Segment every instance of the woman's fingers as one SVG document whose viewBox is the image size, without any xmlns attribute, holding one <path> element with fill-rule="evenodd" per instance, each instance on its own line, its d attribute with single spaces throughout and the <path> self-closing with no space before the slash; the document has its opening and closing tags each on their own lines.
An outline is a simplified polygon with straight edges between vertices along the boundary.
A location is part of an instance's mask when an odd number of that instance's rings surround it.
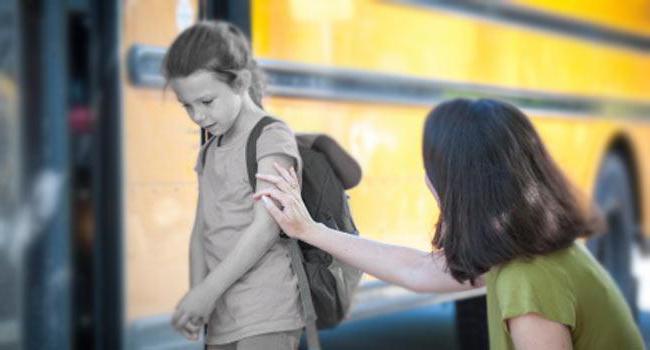
<svg viewBox="0 0 650 350">
<path fill-rule="evenodd" d="M 280 164 L 277 163 L 273 163 L 273 166 L 275 169 L 285 181 L 290 182 L 291 178 L 291 177 L 285 168 L 281 167 Z"/>
<path fill-rule="evenodd" d="M 290 169 L 290 174 L 294 182 L 297 184 L 299 183 L 299 179 L 298 178 L 295 170 L 293 166 L 291 166 Z"/>
<path fill-rule="evenodd" d="M 285 181 L 291 185 L 293 185 L 293 181 L 289 173 L 285 168 L 281 167 L 278 163 L 275 163 L 273 164 L 276 170 L 282 177 Z"/>
<path fill-rule="evenodd" d="M 280 183 L 284 182 L 284 181 L 281 177 L 273 175 L 256 173 L 256 178 L 260 179 L 267 182 L 277 185 Z"/>
<path fill-rule="evenodd" d="M 268 189 L 263 189 L 254 194 L 253 198 L 256 200 L 263 198 L 263 196 L 267 196 L 273 199 L 278 201 L 285 209 L 290 202 L 290 196 L 284 192 L 280 190 L 272 188 Z"/>
<path fill-rule="evenodd" d="M 264 205 L 269 212 L 272 217 L 279 223 L 286 218 L 285 214 L 278 208 L 275 205 L 268 197 L 269 196 L 261 196 L 262 200 L 264 204 Z"/>
<path fill-rule="evenodd" d="M 290 192 L 292 189 L 291 185 L 287 182 L 284 178 L 273 175 L 260 174 L 256 174 L 256 178 L 271 183 L 280 189 L 286 192 Z"/>
</svg>

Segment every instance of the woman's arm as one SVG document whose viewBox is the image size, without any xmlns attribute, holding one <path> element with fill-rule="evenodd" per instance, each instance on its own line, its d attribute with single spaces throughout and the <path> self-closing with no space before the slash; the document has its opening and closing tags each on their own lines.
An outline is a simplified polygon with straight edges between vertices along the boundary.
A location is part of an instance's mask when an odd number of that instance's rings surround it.
<svg viewBox="0 0 650 350">
<path fill-rule="evenodd" d="M 264 200 L 265 206 L 286 234 L 323 249 L 344 262 L 380 279 L 419 292 L 437 292 L 458 291 L 475 288 L 484 285 L 481 278 L 475 287 L 468 283 L 462 284 L 452 278 L 446 271 L 444 255 L 440 252 L 431 253 L 410 248 L 387 244 L 355 236 L 328 228 L 321 224 L 314 223 L 303 203 L 300 192 L 296 185 L 297 177 L 294 170 L 288 171 L 276 164 L 276 171 L 282 176 L 258 174 L 258 178 L 273 184 L 274 188 L 262 189 L 256 193 L 255 198 Z M 283 207 L 282 211 L 266 197 L 276 199 Z"/>
<path fill-rule="evenodd" d="M 189 252 L 189 263 L 190 269 L 189 273 L 190 277 L 190 288 L 192 288 L 201 282 L 206 276 L 208 272 L 207 266 L 205 261 L 204 248 L 201 240 L 202 234 L 201 235 L 203 223 L 201 213 L 200 215 L 201 198 L 200 193 L 197 200 L 197 204 L 195 218 L 191 233 Z"/>
<path fill-rule="evenodd" d="M 546 319 L 541 315 L 533 313 L 523 315 L 509 319 L 508 318 L 507 323 L 513 344 L 517 350 L 568 350 L 573 349 L 571 335 L 569 329 L 566 325 Z"/>
<path fill-rule="evenodd" d="M 384 281 L 401 286 L 416 292 L 445 292 L 458 291 L 476 288 L 468 283 L 462 284 L 455 280 L 446 271 L 445 259 L 442 252 L 426 252 L 411 248 L 383 243 L 331 229 L 321 224 L 314 224 L 300 236 L 303 241 L 320 248 L 328 252 L 342 261 Z"/>
</svg>

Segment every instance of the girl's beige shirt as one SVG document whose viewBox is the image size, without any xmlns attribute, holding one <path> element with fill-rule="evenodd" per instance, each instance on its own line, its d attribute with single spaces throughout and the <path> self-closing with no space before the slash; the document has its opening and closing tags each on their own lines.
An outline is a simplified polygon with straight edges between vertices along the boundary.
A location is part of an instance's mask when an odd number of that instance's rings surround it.
<svg viewBox="0 0 650 350">
<path fill-rule="evenodd" d="M 208 322 L 206 344 L 225 344 L 258 334 L 293 330 L 305 326 L 302 317 L 296 276 L 292 270 L 288 248 L 283 240 L 278 240 L 260 259 L 257 263 L 225 292 L 217 302 Z M 226 258 L 242 234 L 253 221 L 253 190 L 249 183 L 245 151 L 249 134 L 245 134 L 225 145 L 219 147 L 216 141 L 207 143 L 200 151 L 195 168 L 199 179 L 200 198 L 198 208 L 199 219 L 206 263 L 210 271 Z M 294 134 L 284 122 L 275 122 L 265 127 L 257 143 L 257 160 L 272 155 L 285 155 L 294 159 L 298 175 L 302 173 L 302 161 L 299 155 Z M 205 164 L 202 157 L 206 151 Z"/>
</svg>

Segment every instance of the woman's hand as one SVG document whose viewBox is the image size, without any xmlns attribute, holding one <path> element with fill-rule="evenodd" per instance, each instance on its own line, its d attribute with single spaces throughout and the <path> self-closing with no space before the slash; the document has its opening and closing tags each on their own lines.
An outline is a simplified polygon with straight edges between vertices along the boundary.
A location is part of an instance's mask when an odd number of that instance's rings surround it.
<svg viewBox="0 0 650 350">
<path fill-rule="evenodd" d="M 209 293 L 203 289 L 203 286 L 199 284 L 188 292 L 181 300 L 178 304 L 172 317 L 172 325 L 175 329 L 183 334 L 188 340 L 198 340 L 199 334 L 203 326 L 207 321 L 213 309 L 213 302 L 210 300 Z"/>
<path fill-rule="evenodd" d="M 315 224 L 308 211 L 301 197 L 301 191 L 297 175 L 293 167 L 288 171 L 277 164 L 273 165 L 281 176 L 258 174 L 255 176 L 261 180 L 274 184 L 276 188 L 261 190 L 254 195 L 255 200 L 262 199 L 265 207 L 278 224 L 282 229 L 284 233 L 291 237 L 301 239 Z M 282 208 L 278 208 L 269 197 L 279 202 Z"/>
</svg>

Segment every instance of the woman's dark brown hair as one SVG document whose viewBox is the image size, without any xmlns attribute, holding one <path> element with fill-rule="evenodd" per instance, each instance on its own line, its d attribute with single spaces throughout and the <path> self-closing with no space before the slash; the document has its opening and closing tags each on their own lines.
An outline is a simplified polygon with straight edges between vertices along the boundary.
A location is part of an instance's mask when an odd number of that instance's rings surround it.
<svg viewBox="0 0 650 350">
<path fill-rule="evenodd" d="M 569 246 L 577 237 L 591 235 L 602 228 L 602 220 L 595 209 L 588 209 L 579 202 L 574 190 L 552 159 L 527 116 L 511 104 L 485 99 L 476 100 L 456 99 L 441 104 L 434 108 L 427 117 L 424 129 L 423 154 L 426 173 L 438 195 L 440 215 L 432 245 L 444 251 L 450 273 L 459 282 L 472 281 L 491 268 L 516 258 L 547 254 Z"/>
<path fill-rule="evenodd" d="M 249 41 L 241 30 L 232 24 L 224 21 L 211 20 L 209 21 L 201 21 L 184 30 L 173 42 L 166 54 L 163 63 L 163 73 L 167 81 L 174 78 L 188 76 L 199 70 L 205 70 L 213 72 L 232 87 L 237 83 L 237 79 L 240 71 L 247 70 L 251 73 L 251 85 L 249 89 L 249 94 L 251 98 L 258 106 L 262 107 L 262 98 L 264 94 L 264 75 L 252 56 Z"/>
</svg>

